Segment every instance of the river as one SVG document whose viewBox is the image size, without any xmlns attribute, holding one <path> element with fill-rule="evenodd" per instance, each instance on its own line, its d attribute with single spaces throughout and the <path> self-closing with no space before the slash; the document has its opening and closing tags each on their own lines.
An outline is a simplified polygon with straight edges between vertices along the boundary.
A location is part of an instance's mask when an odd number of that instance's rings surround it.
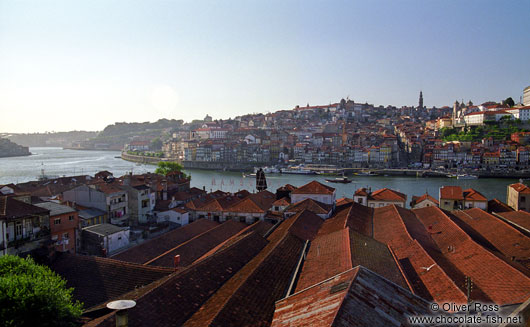
<svg viewBox="0 0 530 327">
<path fill-rule="evenodd" d="M 99 171 L 108 170 L 116 176 L 120 176 L 128 172 L 138 173 L 153 172 L 156 167 L 152 165 L 142 165 L 122 160 L 118 151 L 99 151 L 65 150 L 61 148 L 30 148 L 31 156 L 20 157 L 0 158 L 0 184 L 19 183 L 36 180 L 43 170 L 46 175 L 66 176 L 87 174 L 93 175 Z M 458 185 L 464 188 L 470 187 L 476 189 L 489 199 L 496 198 L 506 202 L 507 185 L 518 181 L 509 179 L 492 179 L 460 180 L 445 178 L 397 177 L 362 177 L 354 176 L 352 184 L 329 184 L 337 189 L 337 197 L 347 196 L 351 198 L 356 189 L 362 187 L 370 187 L 374 190 L 387 187 L 407 194 L 409 203 L 412 195 L 421 195 L 426 192 L 438 199 L 439 188 L 444 185 Z M 225 191 L 234 192 L 241 189 L 254 190 L 255 180 L 249 177 L 245 178 L 239 173 L 231 172 L 196 170 L 185 170 L 192 177 L 191 185 L 200 188 L 204 188 L 209 191 L 219 189 Z M 273 191 L 277 188 L 288 183 L 297 186 L 302 185 L 312 180 L 316 180 L 325 183 L 326 177 L 315 175 L 268 174 L 267 179 L 269 190 Z"/>
</svg>

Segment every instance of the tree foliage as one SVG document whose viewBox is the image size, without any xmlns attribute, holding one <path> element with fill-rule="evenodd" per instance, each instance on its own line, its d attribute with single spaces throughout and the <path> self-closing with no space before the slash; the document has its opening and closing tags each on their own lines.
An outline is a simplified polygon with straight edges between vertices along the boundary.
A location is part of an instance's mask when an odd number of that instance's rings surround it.
<svg viewBox="0 0 530 327">
<path fill-rule="evenodd" d="M 170 173 L 173 172 L 181 172 L 183 175 L 183 177 L 188 177 L 183 171 L 182 173 L 183 167 L 183 166 L 177 162 L 164 161 L 160 161 L 159 163 L 158 161 L 158 166 L 155 171 L 156 174 L 158 174 L 166 176 Z"/>
<path fill-rule="evenodd" d="M 0 320 L 4 326 L 78 326 L 78 319 L 82 312 L 82 304 L 72 299 L 72 289 L 66 289 L 66 281 L 54 273 L 47 267 L 36 264 L 30 257 L 23 259 L 16 256 L 7 255 L 0 258 Z"/>
<path fill-rule="evenodd" d="M 504 99 L 504 104 L 505 104 L 510 107 L 513 107 L 515 104 L 514 100 L 510 97 L 508 97 L 505 101 Z"/>
</svg>

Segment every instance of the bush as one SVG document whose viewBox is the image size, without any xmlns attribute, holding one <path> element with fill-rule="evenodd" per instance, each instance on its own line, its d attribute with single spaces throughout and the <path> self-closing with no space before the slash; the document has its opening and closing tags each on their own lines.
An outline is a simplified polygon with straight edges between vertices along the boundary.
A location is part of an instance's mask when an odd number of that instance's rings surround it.
<svg viewBox="0 0 530 327">
<path fill-rule="evenodd" d="M 78 320 L 82 312 L 82 304 L 72 299 L 72 289 L 66 289 L 66 281 L 44 266 L 38 265 L 29 257 L 25 259 L 15 256 L 7 255 L 0 258 L 0 320 L 4 326 L 78 326 Z"/>
</svg>

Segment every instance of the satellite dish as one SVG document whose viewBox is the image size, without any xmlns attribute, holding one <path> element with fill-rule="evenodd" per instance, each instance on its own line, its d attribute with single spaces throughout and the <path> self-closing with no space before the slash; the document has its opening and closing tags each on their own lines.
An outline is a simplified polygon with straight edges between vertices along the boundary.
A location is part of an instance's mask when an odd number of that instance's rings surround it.
<svg viewBox="0 0 530 327">
<path fill-rule="evenodd" d="M 126 310 L 135 307 L 136 303 L 135 301 L 131 300 L 116 300 L 118 301 L 113 301 L 108 303 L 107 306 L 108 309 L 117 310 Z"/>
</svg>

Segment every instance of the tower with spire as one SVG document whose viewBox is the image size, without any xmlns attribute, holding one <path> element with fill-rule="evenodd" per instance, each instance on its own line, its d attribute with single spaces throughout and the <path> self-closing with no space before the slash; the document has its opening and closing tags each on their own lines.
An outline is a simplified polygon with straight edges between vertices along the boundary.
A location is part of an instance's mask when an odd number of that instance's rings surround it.
<svg viewBox="0 0 530 327">
<path fill-rule="evenodd" d="M 423 106 L 423 97 L 422 92 L 420 89 L 419 102 L 419 107 L 417 108 L 421 109 L 425 108 Z"/>
</svg>

